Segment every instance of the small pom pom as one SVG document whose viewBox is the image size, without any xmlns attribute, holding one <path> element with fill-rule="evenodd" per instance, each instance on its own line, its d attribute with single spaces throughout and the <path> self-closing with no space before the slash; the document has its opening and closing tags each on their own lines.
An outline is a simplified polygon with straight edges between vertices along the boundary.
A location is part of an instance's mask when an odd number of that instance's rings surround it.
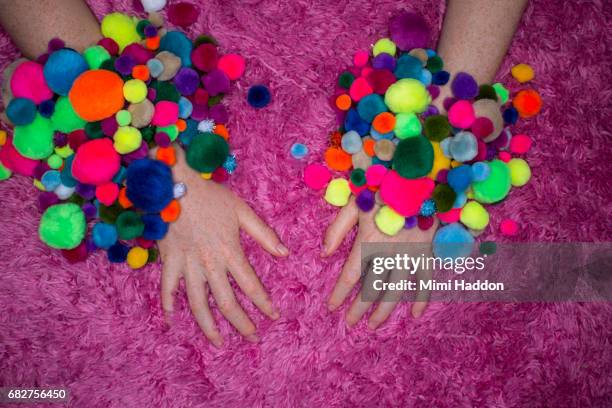
<svg viewBox="0 0 612 408">
<path fill-rule="evenodd" d="M 126 195 L 130 202 L 134 204 L 137 208 L 147 212 L 159 212 L 165 208 L 173 199 L 173 184 L 171 169 L 165 164 L 157 160 L 145 159 L 134 161 L 127 169 L 126 182 Z"/>
<path fill-rule="evenodd" d="M 144 11 L 149 12 L 156 12 L 162 10 L 166 5 L 167 0 L 141 0 L 141 1 Z"/>
<path fill-rule="evenodd" d="M 29 61 L 24 61 L 17 66 L 10 77 L 10 87 L 13 97 L 18 98 L 26 98 L 32 100 L 35 104 L 39 104 L 46 100 L 50 100 L 53 96 L 53 92 L 48 86 L 44 75 L 43 66 L 35 62 Z"/>
<path fill-rule="evenodd" d="M 542 99 L 537 91 L 530 89 L 519 91 L 512 101 L 513 105 L 517 110 L 521 118 L 529 118 L 538 114 L 541 109 L 542 105 Z"/>
<path fill-rule="evenodd" d="M 187 149 L 186 159 L 189 166 L 201 173 L 212 173 L 215 169 L 223 164 L 227 157 L 229 152 L 229 147 L 225 139 L 213 133 L 200 133 L 192 139 Z"/>
<path fill-rule="evenodd" d="M 445 258 L 450 258 L 455 259 L 468 257 L 472 252 L 474 245 L 474 238 L 467 230 L 458 223 L 451 223 L 439 229 L 434 236 L 433 243 L 433 252 L 436 257 Z"/>
<path fill-rule="evenodd" d="M 367 185 L 372 187 L 379 186 L 382 182 L 384 178 L 388 171 L 388 170 L 385 166 L 378 164 L 371 166 L 367 168 L 366 173 L 366 179 Z"/>
<path fill-rule="evenodd" d="M 136 29 L 136 24 L 132 18 L 122 13 L 115 12 L 108 14 L 102 19 L 101 26 L 102 36 L 110 38 L 116 42 L 119 48 L 121 52 L 127 45 L 141 41 L 141 39 Z"/>
<path fill-rule="evenodd" d="M 491 135 L 494 130 L 494 126 L 492 122 L 489 118 L 484 117 L 480 117 L 475 119 L 471 126 L 471 130 L 474 135 L 480 139 L 484 139 Z"/>
<path fill-rule="evenodd" d="M 95 191 L 95 195 L 98 200 L 103 204 L 109 206 L 113 204 L 117 198 L 119 193 L 119 186 L 116 184 L 111 182 L 97 186 Z"/>
<path fill-rule="evenodd" d="M 395 113 L 423 113 L 427 107 L 431 102 L 431 97 L 425 86 L 417 80 L 408 78 L 406 79 L 401 79 L 387 89 L 385 96 L 384 101 L 391 111 Z"/>
<path fill-rule="evenodd" d="M 531 176 L 531 170 L 528 164 L 525 160 L 518 158 L 512 158 L 507 164 L 508 168 L 510 172 L 510 178 L 512 186 L 519 187 L 524 186 L 530 180 Z"/>
<path fill-rule="evenodd" d="M 16 126 L 14 130 L 13 140 L 13 144 L 16 150 L 24 157 L 30 159 L 46 159 L 53 151 L 53 136 L 54 132 L 52 123 L 49 119 L 43 118 L 40 114 L 36 114 L 34 120 L 29 124 L 22 126 Z"/>
<path fill-rule="evenodd" d="M 526 135 L 514 135 L 510 141 L 510 152 L 517 154 L 524 154 L 528 152 L 531 147 L 532 143 L 531 139 Z"/>
<path fill-rule="evenodd" d="M 472 189 L 474 193 L 474 197 L 478 202 L 489 204 L 500 201 L 506 197 L 511 187 L 510 172 L 507 165 L 500 160 L 494 160 L 488 163 L 490 170 L 490 174 L 485 180 L 478 182 L 474 182 L 472 185 Z"/>
<path fill-rule="evenodd" d="M 445 212 L 449 211 L 452 207 L 455 200 L 457 196 L 456 192 L 447 184 L 439 184 L 434 188 L 433 195 L 433 199 L 436 205 L 436 208 L 441 212 Z"/>
<path fill-rule="evenodd" d="M 440 86 L 446 85 L 450 79 L 450 73 L 446 71 L 439 71 L 432 75 L 432 84 Z"/>
<path fill-rule="evenodd" d="M 260 109 L 268 105 L 270 101 L 271 97 L 269 89 L 263 85 L 257 85 L 250 87 L 248 92 L 247 99 L 248 102 L 252 107 Z"/>
<path fill-rule="evenodd" d="M 417 116 L 413 113 L 401 113 L 396 116 L 396 120 L 394 132 L 396 137 L 400 139 L 403 139 L 420 135 L 422 131 L 422 126 L 421 122 Z"/>
<path fill-rule="evenodd" d="M 389 162 L 393 159 L 396 148 L 396 145 L 391 140 L 385 139 L 381 139 L 376 142 L 374 146 L 374 151 L 377 158 L 385 162 Z"/>
<path fill-rule="evenodd" d="M 123 86 L 123 95 L 126 100 L 131 103 L 136 104 L 142 102 L 147 96 L 147 92 L 148 92 L 146 84 L 142 80 L 136 79 L 132 79 L 125 82 Z"/>
<path fill-rule="evenodd" d="M 500 231 L 503 235 L 508 236 L 514 236 L 518 234 L 519 230 L 519 226 L 517 222 L 511 219 L 504 219 L 500 224 Z"/>
<path fill-rule="evenodd" d="M 87 226 L 84 213 L 80 207 L 73 203 L 66 203 L 64 204 L 59 204 L 48 207 L 41 217 L 39 228 L 39 233 L 40 239 L 52 248 L 61 249 L 71 249 L 75 248 L 81 243 L 85 236 Z"/>
<path fill-rule="evenodd" d="M 101 222 L 95 224 L 92 229 L 92 239 L 97 248 L 108 249 L 117 242 L 118 238 L 118 233 L 116 228 L 114 225 Z"/>
<path fill-rule="evenodd" d="M 348 202 L 351 192 L 348 181 L 346 179 L 338 178 L 331 181 L 327 186 L 324 198 L 329 204 L 336 206 L 341 207 L 345 206 Z"/>
<path fill-rule="evenodd" d="M 449 139 L 449 151 L 452 158 L 459 162 L 466 162 L 475 158 L 478 153 L 478 143 L 476 137 L 471 132 L 463 131 L 458 133 L 453 137 Z"/>
<path fill-rule="evenodd" d="M 137 128 L 130 126 L 123 126 L 118 128 L 113 137 L 114 142 L 113 146 L 115 150 L 119 153 L 125 155 L 137 151 L 141 147 L 142 141 L 142 136 L 141 132 Z"/>
<path fill-rule="evenodd" d="M 362 50 L 355 53 L 353 60 L 355 66 L 358 67 L 363 67 L 367 65 L 369 59 L 369 55 L 367 51 Z"/>
<path fill-rule="evenodd" d="M 9 103 L 6 109 L 6 114 L 9 120 L 16 126 L 20 126 L 27 125 L 33 122 L 37 114 L 37 110 L 36 106 L 32 100 L 25 98 L 13 98 Z"/>
<path fill-rule="evenodd" d="M 155 214 L 146 214 L 142 216 L 142 220 L 144 224 L 144 230 L 142 236 L 144 239 L 151 240 L 159 240 L 163 239 L 166 235 L 169 229 L 169 224 L 163 221 L 159 215 Z"/>
<path fill-rule="evenodd" d="M 185 28 L 186 28 L 195 23 L 199 16 L 199 8 L 198 8 L 192 4 L 185 2 L 181 2 L 177 3 L 174 3 L 169 6 L 167 11 L 168 19 L 172 24 Z"/>
<path fill-rule="evenodd" d="M 417 215 L 424 201 L 430 197 L 434 188 L 434 181 L 428 178 L 410 179 L 402 178 L 396 171 L 392 170 L 386 173 L 380 187 L 380 196 L 383 202 L 389 206 L 398 213 L 404 216 L 408 216 Z"/>
<path fill-rule="evenodd" d="M 451 89 L 455 97 L 459 99 L 470 99 L 474 98 L 478 95 L 479 89 L 478 85 L 474 79 L 470 74 L 463 72 L 458 72 L 455 76 L 451 84 Z"/>
<path fill-rule="evenodd" d="M 472 179 L 475 181 L 482 181 L 486 179 L 489 175 L 490 173 L 490 168 L 486 162 L 476 162 L 478 163 L 474 163 L 471 167 L 472 173 Z"/>
<path fill-rule="evenodd" d="M 472 181 L 472 170 L 471 166 L 466 165 L 462 165 L 452 169 L 448 172 L 447 177 L 448 185 L 457 193 L 463 193 L 469 186 Z"/>
<path fill-rule="evenodd" d="M 375 195 L 372 191 L 368 189 L 363 189 L 359 194 L 356 199 L 356 203 L 361 211 L 367 212 L 371 211 L 374 207 L 375 203 Z"/>
<path fill-rule="evenodd" d="M 408 51 L 414 48 L 427 48 L 430 38 L 430 33 L 428 25 L 420 15 L 412 12 L 403 12 L 392 18 L 389 24 L 390 37 L 400 50 Z"/>
<path fill-rule="evenodd" d="M 350 155 L 340 148 L 334 147 L 329 147 L 324 154 L 324 158 L 329 168 L 333 170 L 342 171 L 346 171 L 350 169 L 352 165 L 352 159 Z"/>
<path fill-rule="evenodd" d="M 60 95 L 66 96 L 70 90 L 74 82 L 81 74 L 89 69 L 87 62 L 84 57 L 74 50 L 68 49 L 61 49 L 52 53 L 44 66 L 44 77 L 49 87 L 56 93 Z"/>
<path fill-rule="evenodd" d="M 433 115 L 427 117 L 425 121 L 424 130 L 424 134 L 429 140 L 438 142 L 444 139 L 449 136 L 451 131 L 451 127 L 448 120 L 446 116 L 440 115 Z"/>
<path fill-rule="evenodd" d="M 531 80 L 536 76 L 533 70 L 529 65 L 520 63 L 514 66 L 511 70 L 511 74 L 518 82 L 523 83 L 527 82 Z"/>
<path fill-rule="evenodd" d="M 133 269 L 139 269 L 147 264 L 149 254 L 147 250 L 141 247 L 136 246 L 130 249 L 126 257 L 126 261 L 129 267 Z"/>
<path fill-rule="evenodd" d="M 448 120 L 451 125 L 457 128 L 464 129 L 469 129 L 475 121 L 475 114 L 474 109 L 472 105 L 469 101 L 464 100 L 460 100 L 453 104 L 448 112 Z"/>
<path fill-rule="evenodd" d="M 304 144 L 300 143 L 295 143 L 291 146 L 290 151 L 290 153 L 292 157 L 299 160 L 303 159 L 308 153 L 308 149 Z"/>
<path fill-rule="evenodd" d="M 161 127 L 169 126 L 177 122 L 179 115 L 179 107 L 177 103 L 169 101 L 164 100 L 156 103 L 153 117 L 150 123 L 156 126 Z"/>
<path fill-rule="evenodd" d="M 209 72 L 217 67 L 218 60 L 217 49 L 214 45 L 209 43 L 205 43 L 198 46 L 192 51 L 191 59 L 194 66 L 201 71 L 205 72 Z M 221 69 L 225 72 L 221 67 Z"/>
<path fill-rule="evenodd" d="M 461 211 L 460 219 L 463 224 L 467 227 L 473 230 L 482 230 L 488 225 L 489 221 L 489 214 L 485 208 L 481 204 L 476 201 L 469 201 L 463 208 Z"/>
<path fill-rule="evenodd" d="M 378 211 L 375 217 L 375 223 L 380 231 L 387 235 L 391 236 L 395 236 L 400 231 L 404 228 L 405 222 L 405 218 L 401 215 L 394 211 L 391 207 L 387 206 L 382 206 Z"/>
<path fill-rule="evenodd" d="M 518 118 L 519 115 L 517 110 L 513 107 L 510 107 L 504 110 L 502 115 L 505 123 L 510 124 L 514 124 L 517 122 Z"/>
<path fill-rule="evenodd" d="M 508 100 L 509 98 L 509 94 L 510 94 L 507 88 L 505 88 L 503 84 L 499 83 L 494 83 L 493 86 L 501 104 L 505 104 Z"/>
<path fill-rule="evenodd" d="M 118 242 L 108 248 L 107 255 L 109 261 L 113 263 L 122 263 L 126 261 L 128 252 L 129 252 L 129 248 L 126 246 Z"/>
<path fill-rule="evenodd" d="M 496 101 L 498 100 L 497 94 L 493 86 L 488 84 L 484 84 L 479 86 L 479 91 L 476 100 L 485 99 L 490 99 Z"/>
<path fill-rule="evenodd" d="M 351 131 L 347 132 L 342 136 L 341 143 L 342 148 L 346 153 L 350 154 L 354 154 L 362 150 L 362 139 L 360 135 L 355 131 L 351 130 Z"/>
<path fill-rule="evenodd" d="M 210 96 L 214 96 L 220 94 L 228 92 L 230 88 L 230 82 L 228 77 L 225 72 L 219 69 L 215 69 L 208 74 L 204 78 L 204 84 L 206 89 Z M 261 90 L 257 91 L 261 93 Z"/>
<path fill-rule="evenodd" d="M 236 80 L 240 78 L 243 74 L 245 69 L 245 62 L 243 57 L 239 55 L 235 54 L 226 54 L 219 59 L 217 66 L 217 68 L 225 73 L 230 80 Z"/>
<path fill-rule="evenodd" d="M 352 82 L 349 89 L 349 93 L 353 101 L 358 102 L 364 97 L 372 93 L 373 93 L 373 89 L 369 83 L 366 78 L 360 77 Z"/>
<path fill-rule="evenodd" d="M 395 56 L 397 49 L 396 45 L 393 41 L 388 38 L 382 38 L 375 43 L 373 47 L 373 54 L 375 57 L 381 54 L 381 53 L 385 53 L 392 56 Z"/>
</svg>

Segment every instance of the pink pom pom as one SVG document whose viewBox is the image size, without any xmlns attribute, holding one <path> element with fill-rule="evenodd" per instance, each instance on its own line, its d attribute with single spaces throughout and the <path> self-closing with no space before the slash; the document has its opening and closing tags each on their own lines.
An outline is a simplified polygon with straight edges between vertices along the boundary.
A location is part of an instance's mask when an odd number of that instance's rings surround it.
<svg viewBox="0 0 612 408">
<path fill-rule="evenodd" d="M 152 248 L 155 243 L 155 241 L 146 239 L 141 237 L 137 237 L 139 238 L 136 238 L 136 242 L 138 245 L 139 246 L 145 249 L 147 249 Z"/>
<path fill-rule="evenodd" d="M 498 157 L 500 160 L 506 163 L 508 163 L 511 159 L 512 158 L 510 154 L 511 153 L 509 153 L 505 151 L 501 151 L 500 153 L 499 151 Z"/>
<path fill-rule="evenodd" d="M 351 85 L 349 91 L 350 96 L 353 101 L 357 102 L 363 98 L 363 97 L 373 93 L 373 89 L 365 78 L 361 77 L 355 79 Z"/>
<path fill-rule="evenodd" d="M 97 186 L 95 191 L 95 195 L 98 200 L 103 204 L 107 206 L 111 206 L 115 201 L 118 197 L 119 193 L 119 188 L 117 184 L 111 182 L 103 184 Z"/>
<path fill-rule="evenodd" d="M 10 83 L 11 91 L 14 97 L 19 98 L 26 98 L 30 99 L 37 105 L 44 101 L 53 98 L 53 93 L 46 83 L 43 73 L 43 66 L 37 63 L 30 61 L 25 61 L 16 68 L 11 78 Z"/>
<path fill-rule="evenodd" d="M 530 150 L 532 143 L 531 139 L 527 135 L 519 134 L 521 135 L 516 135 L 511 138 L 510 143 L 510 152 L 517 154 L 525 154 Z"/>
<path fill-rule="evenodd" d="M 508 236 L 513 236 L 517 235 L 519 230 L 519 226 L 517 222 L 511 219 L 504 219 L 500 224 L 500 231 L 503 235 Z"/>
<path fill-rule="evenodd" d="M 454 208 L 446 212 L 438 213 L 437 212 L 437 216 L 440 221 L 447 224 L 458 222 L 460 220 L 461 208 Z"/>
<path fill-rule="evenodd" d="M 363 67 L 367 65 L 369 59 L 369 55 L 367 51 L 357 51 L 354 56 L 353 61 L 355 66 L 358 67 Z"/>
<path fill-rule="evenodd" d="M 179 115 L 179 107 L 176 103 L 169 101 L 159 101 L 155 106 L 155 111 L 151 123 L 156 126 L 168 126 L 176 123 L 178 119 Z"/>
<path fill-rule="evenodd" d="M 111 181 L 114 175 L 119 171 L 120 165 L 120 157 L 113 147 L 113 142 L 109 139 L 106 138 L 102 139 L 95 139 L 85 143 L 79 147 L 75 155 L 72 165 L 72 176 L 81 183 L 93 185 L 97 186 Z"/>
<path fill-rule="evenodd" d="M 196 22 L 199 16 L 199 9 L 192 4 L 183 2 L 173 4 L 168 7 L 168 20 L 175 25 L 183 27 L 187 27 L 191 25 Z"/>
<path fill-rule="evenodd" d="M 351 191 L 355 196 L 359 195 L 359 193 L 367 188 L 367 185 L 357 186 L 353 184 L 353 183 L 349 181 L 349 187 Z"/>
<path fill-rule="evenodd" d="M 245 70 L 245 61 L 243 57 L 239 55 L 235 54 L 228 54 L 223 56 L 219 59 L 217 64 L 217 68 L 225 73 L 230 80 L 236 80 L 242 76 Z"/>
<path fill-rule="evenodd" d="M 389 170 L 382 182 L 380 189 L 380 195 L 382 200 L 389 206 L 399 214 L 406 217 L 413 216 L 418 214 L 422 205 L 423 201 L 431 197 L 435 185 L 434 181 L 429 178 L 411 179 L 406 179 L 402 177 L 394 170 Z"/>
<path fill-rule="evenodd" d="M 365 78 L 367 78 L 373 70 L 374 69 L 370 66 L 364 66 L 361 70 L 361 76 Z"/>
<path fill-rule="evenodd" d="M 388 170 L 386 167 L 380 164 L 369 166 L 365 174 L 366 178 L 366 182 L 368 186 L 379 186 L 384 178 Z"/>
<path fill-rule="evenodd" d="M 309 164 L 304 171 L 304 181 L 307 186 L 315 190 L 319 190 L 323 188 L 327 185 L 331 178 L 331 172 L 324 166 L 320 164 Z"/>
<path fill-rule="evenodd" d="M 453 104 L 450 108 L 448 112 L 448 118 L 451 125 L 457 128 L 465 129 L 469 129 L 475 121 L 475 113 L 472 105 L 469 101 L 465 100 L 459 100 Z"/>
<path fill-rule="evenodd" d="M 12 172 L 26 176 L 31 177 L 35 176 L 35 171 L 38 165 L 39 161 L 26 158 L 20 155 L 13 145 L 10 138 L 0 150 L 0 161 L 4 166 L 12 171 Z"/>
</svg>

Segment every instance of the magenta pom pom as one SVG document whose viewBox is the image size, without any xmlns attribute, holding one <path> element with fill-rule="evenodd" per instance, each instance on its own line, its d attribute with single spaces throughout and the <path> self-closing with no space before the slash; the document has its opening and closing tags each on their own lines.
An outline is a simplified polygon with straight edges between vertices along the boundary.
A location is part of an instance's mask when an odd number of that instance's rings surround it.
<svg viewBox="0 0 612 408">
<path fill-rule="evenodd" d="M 304 170 L 304 181 L 307 186 L 312 189 L 319 190 L 325 187 L 328 183 L 331 178 L 331 172 L 324 166 L 320 164 L 309 164 Z"/>
<path fill-rule="evenodd" d="M 427 48 L 430 37 L 429 27 L 423 18 L 418 14 L 411 12 L 403 12 L 391 19 L 389 26 L 390 35 L 391 39 L 401 50 L 408 51 L 415 48 Z"/>
<path fill-rule="evenodd" d="M 228 92 L 230 88 L 230 81 L 228 77 L 224 72 L 219 69 L 215 69 L 205 76 L 203 81 L 206 89 L 210 96 L 214 96 L 220 94 Z"/>
<path fill-rule="evenodd" d="M 173 24 L 185 28 L 195 23 L 199 16 L 199 8 L 198 8 L 192 4 L 185 2 L 171 4 L 168 8 L 168 20 Z"/>
<path fill-rule="evenodd" d="M 403 178 L 394 170 L 389 170 L 381 183 L 380 194 L 383 201 L 399 214 L 405 216 L 412 216 L 418 214 L 423 202 L 431 197 L 435 183 L 430 178 L 409 179 Z"/>
<path fill-rule="evenodd" d="M 72 176 L 77 180 L 84 184 L 99 185 L 110 181 L 120 168 L 120 155 L 115 151 L 111 139 L 96 139 L 87 142 L 80 147 L 76 153 L 72 165 Z"/>
</svg>

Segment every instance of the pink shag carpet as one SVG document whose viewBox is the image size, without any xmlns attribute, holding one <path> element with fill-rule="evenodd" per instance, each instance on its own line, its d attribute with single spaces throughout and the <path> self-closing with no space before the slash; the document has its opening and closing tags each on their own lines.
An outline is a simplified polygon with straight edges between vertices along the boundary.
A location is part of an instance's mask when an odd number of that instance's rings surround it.
<svg viewBox="0 0 612 408">
<path fill-rule="evenodd" d="M 134 273 L 125 267 L 110 266 L 101 252 L 80 265 L 69 265 L 59 254 L 46 248 L 35 238 L 39 216 L 35 189 L 27 179 L 19 176 L 0 184 L 0 386 L 66 386 L 72 393 L 71 407 L 192 407 L 307 406 L 356 407 L 391 406 L 612 407 L 612 304 L 433 304 L 417 322 L 410 317 L 406 304 L 399 307 L 387 324 L 372 334 L 363 322 L 350 332 L 345 326 L 342 312 L 328 313 L 325 302 L 352 242 L 348 241 L 329 261 L 318 258 L 322 233 L 336 212 L 300 182 L 303 164 L 287 154 L 293 142 L 304 142 L 311 150 L 308 160 L 319 160 L 335 117 L 326 103 L 339 69 L 350 63 L 354 50 L 367 48 L 375 39 L 387 34 L 387 19 L 404 6 L 423 12 L 437 34 L 444 11 L 443 1 L 412 0 L 409 5 L 390 0 L 320 1 L 202 1 L 199 22 L 188 31 L 192 37 L 204 31 L 216 36 L 223 48 L 245 55 L 249 68 L 228 99 L 232 112 L 231 131 L 240 166 L 231 186 L 276 228 L 293 253 L 287 260 L 274 260 L 245 236 L 246 252 L 282 313 L 281 320 L 271 323 L 241 298 L 259 328 L 262 344 L 248 344 L 216 313 L 226 344 L 220 351 L 208 344 L 190 315 L 183 291 L 179 295 L 175 326 L 165 329 L 159 298 L 159 264 Z M 612 239 L 610 164 L 612 138 L 610 130 L 612 11 L 605 0 L 567 1 L 532 1 L 498 79 L 516 88 L 508 69 L 519 61 L 532 64 L 536 71 L 535 85 L 546 101 L 543 113 L 519 127 L 536 141 L 528 158 L 533 167 L 533 180 L 494 209 L 494 230 L 502 217 L 515 216 L 523 226 L 518 241 L 608 241 Z M 245 96 L 248 86 L 261 82 L 271 87 L 274 103 L 259 112 L 248 107 Z M 113 10 L 133 11 L 132 1 L 89 1 L 98 17 Z M 0 37 L 0 69 L 19 55 L 4 33 Z"/>
</svg>

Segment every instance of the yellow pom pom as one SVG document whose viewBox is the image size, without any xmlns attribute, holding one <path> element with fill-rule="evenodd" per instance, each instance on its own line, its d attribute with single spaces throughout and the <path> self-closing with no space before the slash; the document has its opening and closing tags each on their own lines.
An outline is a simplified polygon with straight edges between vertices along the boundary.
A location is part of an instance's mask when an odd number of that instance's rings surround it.
<svg viewBox="0 0 612 408">
<path fill-rule="evenodd" d="M 388 88 L 385 94 L 384 101 L 391 111 L 395 113 L 423 113 L 427 107 L 431 102 L 431 96 L 424 85 L 418 80 L 410 78 L 405 78 L 397 81 Z"/>
<path fill-rule="evenodd" d="M 380 231 L 390 236 L 394 236 L 404 227 L 405 223 L 405 218 L 399 214 L 394 211 L 390 206 L 384 206 L 380 208 L 375 217 L 375 222 Z"/>
<path fill-rule="evenodd" d="M 34 179 L 33 184 L 37 189 L 44 192 L 46 190 L 44 186 L 40 180 L 36 179 Z"/>
<path fill-rule="evenodd" d="M 394 42 L 388 38 L 382 38 L 375 43 L 373 47 L 373 55 L 376 56 L 382 53 L 386 53 L 395 56 L 397 48 Z"/>
<path fill-rule="evenodd" d="M 133 269 L 137 269 L 141 268 L 147 264 L 149 254 L 147 250 L 141 247 L 134 247 L 129 250 L 127 257 L 127 264 Z"/>
<path fill-rule="evenodd" d="M 212 177 L 212 173 L 200 173 L 201 178 L 207 180 L 211 179 Z"/>
<path fill-rule="evenodd" d="M 54 152 L 55 150 L 55 155 L 56 154 L 62 158 L 65 159 L 73 154 L 74 154 L 74 150 L 67 144 L 65 146 L 61 147 L 55 147 Z"/>
<path fill-rule="evenodd" d="M 133 19 L 126 15 L 121 13 L 116 12 L 106 15 L 103 19 L 101 25 L 101 31 L 103 36 L 113 39 L 118 45 L 121 52 L 128 45 L 132 43 L 139 42 L 141 39 L 136 29 L 136 24 Z"/>
<path fill-rule="evenodd" d="M 512 75 L 518 82 L 523 83 L 527 82 L 533 79 L 535 75 L 533 69 L 529 65 L 520 63 L 514 66 L 511 70 Z"/>
<path fill-rule="evenodd" d="M 146 84 L 142 80 L 136 79 L 132 79 L 125 82 L 123 87 L 123 91 L 124 97 L 128 102 L 135 103 L 139 103 L 143 101 L 147 96 L 147 92 L 148 92 Z"/>
<path fill-rule="evenodd" d="M 324 199 L 329 203 L 335 206 L 341 207 L 345 206 L 348 202 L 351 192 L 348 181 L 346 179 L 338 178 L 331 181 L 328 185 L 325 194 Z"/>
<path fill-rule="evenodd" d="M 519 187 L 523 186 L 530 180 L 531 176 L 531 172 L 530 168 L 528 164 L 525 160 L 518 158 L 512 158 L 507 164 L 510 171 L 510 177 L 512 186 Z"/>
<path fill-rule="evenodd" d="M 124 126 L 118 128 L 113 137 L 114 141 L 114 147 L 117 152 L 121 154 L 127 154 L 132 152 L 140 148 L 142 141 L 142 136 L 140 131 L 136 128 L 129 126 Z"/>
<path fill-rule="evenodd" d="M 450 163 L 451 167 L 453 168 L 460 167 L 458 166 L 462 165 L 462 163 L 458 161 L 454 160 L 453 159 Z"/>
<path fill-rule="evenodd" d="M 431 142 L 434 152 L 434 157 L 433 166 L 431 171 L 428 175 L 429 178 L 435 180 L 440 170 L 445 169 L 450 169 L 451 160 L 444 155 L 443 151 L 438 142 Z"/>
<path fill-rule="evenodd" d="M 4 146 L 6 142 L 7 138 L 7 134 L 6 131 L 2 130 L 0 130 L 0 146 Z"/>
<path fill-rule="evenodd" d="M 476 230 L 482 230 L 488 225 L 489 221 L 489 215 L 487 211 L 481 204 L 476 201 L 469 201 L 465 205 L 461 211 L 460 216 L 460 221 L 466 226 L 471 229 Z"/>
</svg>

